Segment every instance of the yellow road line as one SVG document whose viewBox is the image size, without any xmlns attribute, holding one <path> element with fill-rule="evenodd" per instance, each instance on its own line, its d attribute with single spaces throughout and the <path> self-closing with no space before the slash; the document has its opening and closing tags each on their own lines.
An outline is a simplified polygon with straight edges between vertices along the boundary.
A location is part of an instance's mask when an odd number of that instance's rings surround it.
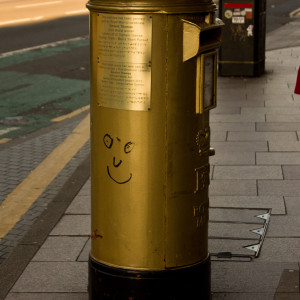
<svg viewBox="0 0 300 300">
<path fill-rule="evenodd" d="M 298 8 L 293 11 L 289 13 L 289 16 L 292 17 L 296 17 L 300 16 L 300 8 Z"/>
<path fill-rule="evenodd" d="M 58 146 L 28 175 L 23 182 L 18 185 L 15 190 L 10 193 L 0 206 L 0 241 L 9 232 L 37 199 L 77 152 L 81 149 L 88 140 L 90 136 L 90 115 L 88 114 L 65 140 L 63 143 Z"/>
<path fill-rule="evenodd" d="M 0 140 L 0 144 L 3 144 L 10 141 L 12 139 L 8 138 L 3 138 L 1 139 Z"/>
<path fill-rule="evenodd" d="M 71 113 L 55 118 L 52 119 L 51 122 L 59 122 L 64 120 L 75 116 L 78 115 L 83 112 L 89 109 L 91 107 L 88 105 L 86 106 L 85 106 L 81 108 L 76 110 Z"/>
</svg>

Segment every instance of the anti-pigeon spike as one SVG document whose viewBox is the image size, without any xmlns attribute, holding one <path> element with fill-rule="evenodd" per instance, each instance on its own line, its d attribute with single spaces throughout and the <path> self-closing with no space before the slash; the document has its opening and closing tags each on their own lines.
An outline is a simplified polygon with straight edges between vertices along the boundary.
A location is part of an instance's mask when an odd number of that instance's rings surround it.
<svg viewBox="0 0 300 300">
<path fill-rule="evenodd" d="M 258 244 L 256 244 L 244 247 L 245 248 L 252 251 L 256 252 L 256 255 L 258 253 L 261 245 L 260 243 Z"/>
<path fill-rule="evenodd" d="M 262 235 L 264 234 L 264 230 L 266 230 L 264 228 L 260 228 L 260 229 L 249 230 L 252 232 L 257 234 Z"/>
<path fill-rule="evenodd" d="M 266 214 L 256 216 L 256 217 L 261 219 L 268 220 L 270 217 L 270 213 L 266 213 Z"/>
</svg>

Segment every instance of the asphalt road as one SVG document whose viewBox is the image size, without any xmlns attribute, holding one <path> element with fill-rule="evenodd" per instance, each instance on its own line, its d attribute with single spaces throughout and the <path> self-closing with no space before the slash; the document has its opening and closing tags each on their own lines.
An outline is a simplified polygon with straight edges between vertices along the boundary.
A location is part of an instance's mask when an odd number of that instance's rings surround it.
<svg viewBox="0 0 300 300">
<path fill-rule="evenodd" d="M 88 105 L 89 101 L 89 42 L 88 37 L 89 29 L 87 9 L 85 7 L 85 1 L 79 0 L 71 2 L 67 0 L 57 0 L 42 2 L 35 0 L 26 0 L 10 1 L 0 1 L 0 4 L 0 82 L 0 144 L 4 143 L 52 124 L 55 118 L 69 114 Z M 43 17 L 37 20 L 37 16 Z"/>
<path fill-rule="evenodd" d="M 292 20 L 300 17 L 300 2 L 297 0 L 267 0 L 267 27 L 265 31 L 270 32 L 286 24 Z"/>
<path fill-rule="evenodd" d="M 23 24 L 34 22 L 43 21 L 51 19 L 55 19 L 59 17 L 69 16 L 81 14 L 87 14 L 88 12 L 85 6 L 85 0 L 51 0 L 47 1 L 29 0 L 5 0 L 0 2 L 0 26 L 14 25 L 18 25 Z"/>
<path fill-rule="evenodd" d="M 77 37 L 88 35 L 89 31 L 89 19 L 88 15 L 78 15 L 80 16 L 67 17 L 50 20 L 43 22 L 35 22 L 27 24 L 27 23 L 20 26 L 0 26 L 0 53 L 3 53 L 35 46 L 67 39 Z"/>
</svg>

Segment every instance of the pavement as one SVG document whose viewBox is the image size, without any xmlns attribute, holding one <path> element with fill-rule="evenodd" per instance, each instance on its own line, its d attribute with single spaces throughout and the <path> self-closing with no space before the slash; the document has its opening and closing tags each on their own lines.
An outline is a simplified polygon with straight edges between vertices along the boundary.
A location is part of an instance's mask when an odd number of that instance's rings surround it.
<svg viewBox="0 0 300 300">
<path fill-rule="evenodd" d="M 218 77 L 217 108 L 211 111 L 211 146 L 216 149 L 216 155 L 211 160 L 209 244 L 212 261 L 212 299 L 266 300 L 271 299 L 299 299 L 300 225 L 300 96 L 293 93 L 300 60 L 300 37 L 299 22 L 291 22 L 267 36 L 266 71 L 264 75 L 254 78 Z M 88 299 L 87 286 L 88 257 L 90 246 L 90 174 L 89 141 L 81 138 L 76 151 L 61 163 L 64 167 L 55 171 L 56 176 L 45 186 L 34 188 L 41 191 L 25 215 L 0 242 L 0 299 L 10 300 L 15 299 Z M 38 182 L 43 175 L 35 171 L 53 155 L 62 159 L 74 146 L 68 146 L 70 136 L 76 138 L 86 135 L 85 121 L 89 116 L 86 111 L 76 116 L 0 146 L 1 169 L 5 168 L 12 173 L 4 175 L 12 179 L 0 188 L 4 196 L 14 193 L 19 185 L 31 179 Z M 293 36 L 293 44 L 289 43 L 288 34 Z"/>
</svg>

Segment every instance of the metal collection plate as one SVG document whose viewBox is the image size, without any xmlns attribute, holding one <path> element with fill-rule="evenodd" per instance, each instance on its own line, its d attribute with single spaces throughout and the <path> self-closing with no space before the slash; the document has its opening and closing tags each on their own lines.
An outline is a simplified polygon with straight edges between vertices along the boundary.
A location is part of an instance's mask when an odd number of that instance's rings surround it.
<svg viewBox="0 0 300 300">
<path fill-rule="evenodd" d="M 151 91 L 151 56 L 152 34 L 152 17 L 148 15 L 124 14 L 106 14 L 102 13 L 98 15 L 97 23 L 98 31 L 97 41 L 98 55 L 97 59 L 98 63 L 97 76 L 97 89 L 98 105 L 110 108 L 114 108 L 127 110 L 146 111 L 150 109 Z"/>
</svg>

